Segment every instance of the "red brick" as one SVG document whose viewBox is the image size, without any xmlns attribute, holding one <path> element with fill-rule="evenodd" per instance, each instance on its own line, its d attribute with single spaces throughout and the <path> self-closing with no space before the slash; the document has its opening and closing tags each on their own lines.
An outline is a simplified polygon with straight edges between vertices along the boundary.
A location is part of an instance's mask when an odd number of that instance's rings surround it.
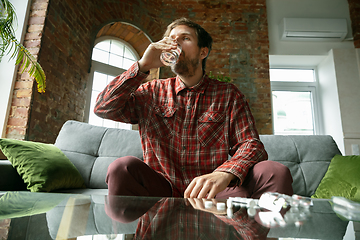
<svg viewBox="0 0 360 240">
<path fill-rule="evenodd" d="M 42 34 L 41 32 L 30 32 L 32 33 L 27 33 L 25 36 L 25 40 L 37 40 L 41 38 Z"/>
<path fill-rule="evenodd" d="M 41 32 L 43 29 L 43 25 L 30 25 L 28 28 L 28 32 L 31 32 L 29 33 L 34 32 Z"/>
<path fill-rule="evenodd" d="M 30 17 L 46 17 L 46 10 L 45 8 L 43 9 L 35 10 L 31 12 Z"/>
<path fill-rule="evenodd" d="M 12 111 L 14 111 L 14 116 L 16 116 L 18 118 L 27 118 L 28 116 L 28 110 L 30 109 L 26 108 L 16 108 Z"/>
<path fill-rule="evenodd" d="M 38 53 L 39 55 L 40 48 L 36 47 L 34 48 L 27 48 L 29 51 L 35 58 L 36 60 L 38 57 Z"/>
<path fill-rule="evenodd" d="M 9 118 L 7 125 L 10 126 L 22 127 L 26 127 L 27 125 L 27 119 L 23 118 L 19 118 L 13 117 L 15 118 Z"/>
<path fill-rule="evenodd" d="M 33 81 L 16 81 L 15 85 L 15 89 L 32 89 L 33 83 Z"/>
<path fill-rule="evenodd" d="M 32 93 L 32 89 L 21 89 L 23 90 L 18 90 L 16 94 L 16 97 L 19 98 L 24 98 L 31 97 Z"/>
<path fill-rule="evenodd" d="M 8 239 L 8 235 L 11 221 L 11 219 L 2 219 L 4 220 L 0 220 L 0 239 Z"/>
<path fill-rule="evenodd" d="M 30 106 L 31 99 L 29 98 L 15 98 L 14 100 L 13 98 L 12 105 L 13 106 L 26 106 L 26 107 Z"/>
<path fill-rule="evenodd" d="M 21 140 L 23 140 L 25 139 L 26 129 L 25 127 L 20 127 L 8 126 L 6 133 L 6 138 Z"/>
<path fill-rule="evenodd" d="M 45 21 L 45 17 L 30 17 L 29 20 L 28 24 L 31 25 L 44 25 Z"/>
<path fill-rule="evenodd" d="M 39 40 L 28 40 L 24 42 L 24 46 L 28 48 L 36 47 L 40 47 L 41 41 Z"/>
</svg>

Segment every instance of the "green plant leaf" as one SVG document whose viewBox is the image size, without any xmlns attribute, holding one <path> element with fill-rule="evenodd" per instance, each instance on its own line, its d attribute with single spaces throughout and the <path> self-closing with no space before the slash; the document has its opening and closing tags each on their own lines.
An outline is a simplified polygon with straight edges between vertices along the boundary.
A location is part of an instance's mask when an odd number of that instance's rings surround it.
<svg viewBox="0 0 360 240">
<path fill-rule="evenodd" d="M 225 82 L 231 82 L 231 78 L 229 76 L 219 75 L 216 77 L 212 74 L 212 71 L 210 71 L 208 75 L 209 77 L 213 79 L 217 79 L 218 81 Z"/>
<path fill-rule="evenodd" d="M 0 0 L 0 51 L 0 61 L 5 54 L 11 54 L 10 59 L 14 59 L 16 56 L 16 65 L 22 64 L 20 66 L 22 72 L 27 71 L 31 77 L 34 77 L 37 83 L 38 92 L 41 93 L 45 92 L 46 84 L 46 76 L 41 66 L 27 48 L 24 47 L 21 43 L 17 41 L 13 27 L 17 20 L 13 5 L 7 0 Z"/>
</svg>

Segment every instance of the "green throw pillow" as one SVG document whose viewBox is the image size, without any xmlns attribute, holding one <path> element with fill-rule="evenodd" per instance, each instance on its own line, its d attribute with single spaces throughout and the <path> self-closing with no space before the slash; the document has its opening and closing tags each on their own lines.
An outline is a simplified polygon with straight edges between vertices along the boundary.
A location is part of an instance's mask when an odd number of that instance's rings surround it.
<svg viewBox="0 0 360 240">
<path fill-rule="evenodd" d="M 320 183 L 313 196 L 313 198 L 324 198 L 329 199 L 333 196 L 337 196 L 344 197 L 351 200 L 355 201 L 360 202 L 360 156 L 346 156 L 336 155 L 332 160 L 324 177 Z"/>
<path fill-rule="evenodd" d="M 65 156 L 63 152 L 54 145 L 28 141 L 24 141 L 9 139 L 0 139 L 0 148 L 4 154 L 12 164 L 27 185 L 27 188 L 32 192 L 48 192 L 59 189 L 76 188 L 84 188 L 85 186 L 83 179 L 79 172 L 70 160 Z"/>
<path fill-rule="evenodd" d="M 2 196 L 0 198 L 0 220 L 5 219 L 12 218 L 16 218 L 44 213 L 50 210 L 59 204 L 63 200 L 68 197 L 68 194 L 44 193 L 34 193 L 28 192 L 22 191 L 24 192 L 7 192 Z"/>
</svg>

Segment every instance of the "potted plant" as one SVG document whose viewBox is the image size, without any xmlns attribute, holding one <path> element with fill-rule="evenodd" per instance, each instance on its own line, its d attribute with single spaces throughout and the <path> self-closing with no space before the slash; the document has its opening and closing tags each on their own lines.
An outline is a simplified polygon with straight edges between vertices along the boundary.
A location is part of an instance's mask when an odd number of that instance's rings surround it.
<svg viewBox="0 0 360 240">
<path fill-rule="evenodd" d="M 217 75 L 216 78 L 212 73 L 212 71 L 209 72 L 209 77 L 213 79 L 217 79 L 218 81 L 225 82 L 229 82 L 227 83 L 231 82 L 231 78 L 228 76 L 221 75 Z"/>
<path fill-rule="evenodd" d="M 16 58 L 16 65 L 20 64 L 22 73 L 26 70 L 30 76 L 34 77 L 37 83 L 38 92 L 42 93 L 45 92 L 45 83 L 46 77 L 44 72 L 42 68 L 33 55 L 16 39 L 15 35 L 14 26 L 17 22 L 16 14 L 13 6 L 9 0 L 0 0 L 0 63 L 3 55 L 11 54 L 10 60 Z"/>
</svg>

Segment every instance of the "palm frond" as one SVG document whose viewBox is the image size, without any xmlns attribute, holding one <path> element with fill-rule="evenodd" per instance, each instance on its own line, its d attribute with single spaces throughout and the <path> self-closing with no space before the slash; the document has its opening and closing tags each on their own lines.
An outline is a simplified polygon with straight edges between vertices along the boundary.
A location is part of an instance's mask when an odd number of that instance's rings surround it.
<svg viewBox="0 0 360 240">
<path fill-rule="evenodd" d="M 0 0 L 0 19 L 5 19 L 13 23 L 15 23 L 17 22 L 17 18 L 15 13 L 13 5 L 7 0 Z"/>
<path fill-rule="evenodd" d="M 0 35 L 1 39 L 0 46 L 0 61 L 5 54 L 11 54 L 10 59 L 14 59 L 16 56 L 16 65 L 22 64 L 20 67 L 22 72 L 27 71 L 31 77 L 34 77 L 37 83 L 38 92 L 41 93 L 45 92 L 46 84 L 46 77 L 44 72 L 42 68 L 33 55 L 15 38 L 15 32 L 13 28 L 13 23 L 16 22 L 16 15 L 13 7 L 8 0 L 0 0 Z"/>
</svg>

